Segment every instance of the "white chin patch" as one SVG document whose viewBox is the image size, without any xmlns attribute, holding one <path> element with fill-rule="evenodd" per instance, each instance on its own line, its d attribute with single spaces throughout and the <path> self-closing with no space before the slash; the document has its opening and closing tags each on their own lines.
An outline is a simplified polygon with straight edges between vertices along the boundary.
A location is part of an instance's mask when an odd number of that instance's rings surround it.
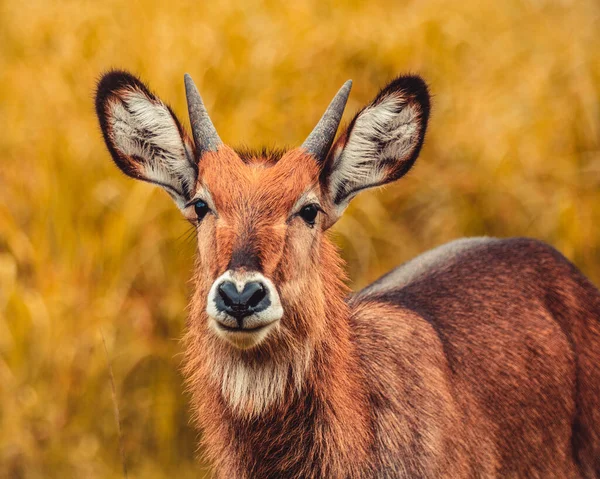
<svg viewBox="0 0 600 479">
<path fill-rule="evenodd" d="M 279 321 L 283 314 L 283 310 L 278 293 L 272 282 L 261 274 L 256 272 L 242 272 L 229 270 L 214 281 L 208 294 L 206 310 L 210 322 L 210 326 L 216 333 L 220 337 L 239 349 L 249 349 L 256 346 L 264 340 L 271 331 L 279 327 Z M 262 283 L 268 292 L 270 305 L 265 309 L 243 318 L 243 328 L 238 327 L 238 323 L 236 319 L 218 308 L 217 304 L 218 286 L 227 281 L 234 283 L 238 291 L 242 291 L 247 283 L 256 281 Z"/>
<path fill-rule="evenodd" d="M 211 327 L 219 336 L 234 346 L 240 349 L 250 349 L 261 343 L 267 336 L 271 330 L 278 327 L 279 323 L 278 320 L 274 323 L 261 328 L 260 330 L 249 332 L 223 330 L 215 321 L 211 321 Z"/>
</svg>

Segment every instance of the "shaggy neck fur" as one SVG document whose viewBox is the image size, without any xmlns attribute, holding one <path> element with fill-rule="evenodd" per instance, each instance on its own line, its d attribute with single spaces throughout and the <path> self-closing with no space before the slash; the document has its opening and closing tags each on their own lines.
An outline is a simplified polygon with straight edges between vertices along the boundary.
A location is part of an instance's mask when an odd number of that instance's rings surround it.
<svg viewBox="0 0 600 479">
<path fill-rule="evenodd" d="M 282 298 L 298 298 L 296 302 L 285 302 L 281 328 L 255 349 L 247 352 L 237 350 L 213 337 L 207 327 L 208 320 L 204 312 L 207 286 L 198 274 L 185 343 L 186 354 L 185 369 L 197 424 L 202 428 L 207 454 L 223 477 L 345 477 L 353 474 L 351 468 L 365 468 L 363 463 L 370 440 L 365 431 L 369 431 L 366 402 L 358 359 L 352 344 L 348 309 L 344 299 L 347 293 L 341 261 L 335 247 L 325 238 L 321 248 L 321 266 L 318 280 L 306 281 L 303 286 L 286 284 L 281 285 Z M 295 295 L 286 295 L 286 288 L 294 288 Z"/>
</svg>

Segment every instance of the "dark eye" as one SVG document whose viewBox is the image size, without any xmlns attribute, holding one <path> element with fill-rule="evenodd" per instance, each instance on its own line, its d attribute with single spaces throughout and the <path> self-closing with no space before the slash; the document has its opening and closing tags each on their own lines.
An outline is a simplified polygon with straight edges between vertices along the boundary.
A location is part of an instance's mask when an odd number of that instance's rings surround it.
<svg viewBox="0 0 600 479">
<path fill-rule="evenodd" d="M 210 209 L 207 204 L 207 203 L 202 200 L 197 200 L 194 204 L 194 209 L 197 216 L 198 221 L 201 221 L 206 215 L 210 210 Z"/>
<path fill-rule="evenodd" d="M 310 204 L 305 206 L 299 211 L 299 215 L 308 225 L 312 226 L 315 224 L 315 220 L 320 208 L 315 204 Z"/>
</svg>

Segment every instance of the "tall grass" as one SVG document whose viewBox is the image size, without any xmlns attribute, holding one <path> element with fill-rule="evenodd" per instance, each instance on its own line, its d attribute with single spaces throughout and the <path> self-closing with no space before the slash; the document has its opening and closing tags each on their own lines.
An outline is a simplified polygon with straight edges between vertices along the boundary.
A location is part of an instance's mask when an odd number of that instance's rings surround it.
<svg viewBox="0 0 600 479">
<path fill-rule="evenodd" d="M 384 83 L 401 72 L 419 72 L 429 81 L 434 98 L 430 128 L 424 151 L 414 170 L 398 184 L 359 196 L 334 231 L 358 288 L 392 267 L 430 247 L 463 235 L 534 236 L 553 244 L 600 284 L 600 6 L 595 0 L 465 1 L 360 2 L 227 0 L 214 2 L 0 0 L 0 477 L 49 478 L 100 478 L 123 477 L 106 358 L 100 331 L 104 332 L 114 375 L 122 422 L 123 446 L 130 478 L 203 477 L 203 465 L 194 461 L 197 433 L 191 428 L 178 365 L 194 243 L 186 238 L 187 226 L 166 195 L 148 185 L 130 181 L 116 170 L 103 146 L 92 107 L 94 84 L 101 72 L 116 66 L 141 74 L 187 123 L 182 78 L 186 70 L 194 76 L 223 140 L 234 145 L 297 145 L 304 139 L 343 80 L 353 78 L 354 87 L 345 118 L 369 101 Z"/>
</svg>

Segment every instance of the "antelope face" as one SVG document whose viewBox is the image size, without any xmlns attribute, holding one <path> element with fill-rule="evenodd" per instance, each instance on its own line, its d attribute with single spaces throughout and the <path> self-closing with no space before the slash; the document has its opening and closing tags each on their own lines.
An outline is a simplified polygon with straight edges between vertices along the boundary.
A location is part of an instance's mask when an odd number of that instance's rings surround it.
<svg viewBox="0 0 600 479">
<path fill-rule="evenodd" d="M 186 133 L 170 108 L 153 95 L 141 81 L 126 72 L 111 72 L 103 77 L 98 86 L 96 106 L 105 141 L 117 166 L 129 176 L 160 185 L 169 193 L 185 216 L 196 227 L 198 244 L 196 293 L 204 307 L 209 329 L 216 337 L 237 348 L 248 349 L 265 342 L 271 337 L 309 336 L 316 326 L 302 318 L 324 316 L 327 299 L 323 286 L 322 255 L 327 254 L 322 235 L 341 215 L 351 198 L 361 190 L 393 181 L 407 172 L 415 161 L 423 142 L 429 110 L 429 97 L 424 83 L 419 77 L 400 77 L 383 89 L 373 101 L 357 114 L 334 145 L 333 141 L 350 89 L 350 81 L 341 88 L 315 129 L 301 147 L 284 153 L 237 153 L 222 143 L 209 118 L 191 78 L 185 76 L 193 140 Z M 311 312 L 307 315 L 298 313 L 304 309 Z"/>
<path fill-rule="evenodd" d="M 273 330 L 277 329 L 293 294 L 307 290 L 316 272 L 324 217 L 319 181 L 319 170 L 312 157 L 292 150 L 271 166 L 265 165 L 265 158 L 242 158 L 224 145 L 217 153 L 206 153 L 199 164 L 199 180 L 194 196 L 184 211 L 190 221 L 197 225 L 198 237 L 198 273 L 211 282 L 206 299 L 206 309 L 211 327 L 218 336 L 240 348 L 249 348 L 259 343 Z"/>
</svg>

